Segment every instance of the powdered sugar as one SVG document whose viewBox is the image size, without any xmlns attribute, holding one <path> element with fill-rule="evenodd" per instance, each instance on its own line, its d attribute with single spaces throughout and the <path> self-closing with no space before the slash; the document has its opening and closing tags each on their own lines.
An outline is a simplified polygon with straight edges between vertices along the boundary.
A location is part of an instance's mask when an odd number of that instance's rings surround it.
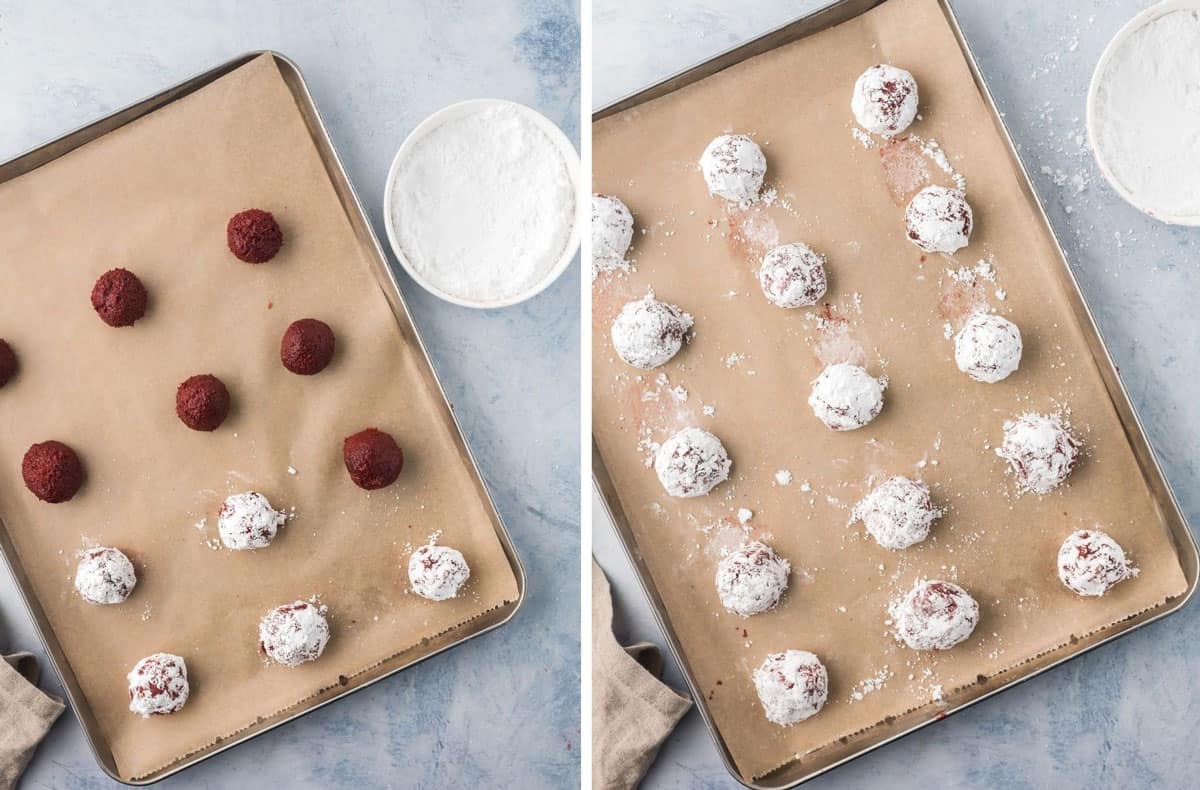
<svg viewBox="0 0 1200 790">
<path fill-rule="evenodd" d="M 128 674 L 130 703 L 129 710 L 146 718 L 155 715 L 163 715 L 173 713 L 181 709 L 186 703 L 190 692 L 185 661 L 181 656 L 167 653 L 155 653 L 140 660 Z"/>
<path fill-rule="evenodd" d="M 506 103 L 477 109 L 439 125 L 414 143 L 406 157 L 398 162 L 390 198 L 392 226 L 397 241 L 411 267 L 436 288 L 455 297 L 478 302 L 497 302 L 517 297 L 542 283 L 563 255 L 571 235 L 576 205 L 573 177 L 559 147 L 519 106 Z"/>
<path fill-rule="evenodd" d="M 916 117 L 918 106 L 918 85 L 910 72 L 884 63 L 872 66 L 862 73 L 854 85 L 851 102 L 851 108 L 857 122 L 868 131 L 888 138 L 906 130 Z"/>
<path fill-rule="evenodd" d="M 1057 555 L 1059 578 L 1067 588 L 1082 596 L 1095 597 L 1101 596 L 1118 583 L 1137 575 L 1138 571 L 1127 558 L 1121 546 L 1107 534 L 1099 530 L 1077 530 L 1065 540 Z"/>
<path fill-rule="evenodd" d="M 450 547 L 428 544 L 420 547 L 414 551 L 410 558 L 408 569 L 409 577 L 413 591 L 424 598 L 435 601 L 443 601 L 456 597 L 470 575 L 470 569 L 462 553 Z"/>
<path fill-rule="evenodd" d="M 692 316 L 676 306 L 658 301 L 650 291 L 643 299 L 628 303 L 622 309 L 612 324 L 611 335 L 614 348 L 620 358 L 628 364 L 641 369 L 651 369 L 662 365 L 671 360 L 681 348 L 685 335 L 693 324 Z"/>
<path fill-rule="evenodd" d="M 828 694 L 828 676 L 825 668 L 816 655 L 808 651 L 791 649 L 780 653 L 769 654 L 753 674 L 753 681 L 767 719 L 780 726 L 789 726 L 809 718 L 819 712 L 826 702 Z"/>
<path fill-rule="evenodd" d="M 673 435 L 662 444 L 655 456 L 654 469 L 665 491 L 673 497 L 691 497 L 702 496 L 727 479 L 731 466 L 731 461 L 721 441 L 714 435 L 698 427 L 689 427 Z"/>
<path fill-rule="evenodd" d="M 862 521 L 869 534 L 884 548 L 895 550 L 904 549 L 926 539 L 935 520 L 941 516 L 943 511 L 933 505 L 928 486 L 922 481 L 909 479 L 903 476 L 894 476 L 886 480 L 875 488 L 857 504 L 851 514 L 850 522 Z"/>
<path fill-rule="evenodd" d="M 748 135 L 720 135 L 709 143 L 701 157 L 699 165 L 710 193 L 733 203 L 748 204 L 756 200 L 762 187 L 767 165 L 765 157 L 760 147 Z"/>
<path fill-rule="evenodd" d="M 632 243 L 634 227 L 633 217 L 625 204 L 617 197 L 599 194 L 593 194 L 592 199 L 592 275 L 594 279 L 598 274 L 617 270 L 628 271 L 630 266 L 625 257 Z"/>
<path fill-rule="evenodd" d="M 1022 338 L 1018 327 L 1010 321 L 998 315 L 978 312 L 969 319 L 955 340 L 955 358 L 958 368 L 978 382 L 995 383 L 1006 378 L 1018 369 L 1022 353 Z"/>
<path fill-rule="evenodd" d="M 759 271 L 760 285 L 765 296 L 774 305 L 785 308 L 795 308 L 815 305 L 826 294 L 827 282 L 824 265 L 826 259 L 803 243 L 791 243 L 776 247 L 764 256 Z"/>
<path fill-rule="evenodd" d="M 905 212 L 905 220 L 909 239 L 923 251 L 951 254 L 967 245 L 973 225 L 973 213 L 962 191 L 935 185 L 925 187 L 912 198 Z"/>
<path fill-rule="evenodd" d="M 330 630 L 326 617 L 327 607 L 298 600 L 297 601 L 274 608 L 261 619 L 259 626 L 260 648 L 269 659 L 284 666 L 293 667 L 320 657 L 330 638 Z"/>
<path fill-rule="evenodd" d="M 109 605 L 122 603 L 127 599 L 137 582 L 134 566 L 125 554 L 116 548 L 102 547 L 83 551 L 78 565 L 75 578 L 75 587 L 83 599 L 90 603 L 101 605 Z"/>
<path fill-rule="evenodd" d="M 251 491 L 232 495 L 225 500 L 218 514 L 218 530 L 223 545 L 234 550 L 248 550 L 264 548 L 270 545 L 279 530 L 286 522 L 288 517 L 285 513 L 274 510 L 266 497 L 259 493 Z"/>
<path fill-rule="evenodd" d="M 1004 423 L 1004 440 L 995 453 L 1009 462 L 1020 491 L 1028 491 L 1045 495 L 1062 483 L 1076 466 L 1080 457 L 1080 445 L 1068 430 L 1060 416 L 1056 414 L 1043 414 L 1030 412 Z"/>
<path fill-rule="evenodd" d="M 947 650 L 968 638 L 979 621 L 979 605 L 966 590 L 952 582 L 936 580 L 919 582 L 901 599 L 892 603 L 889 608 L 897 638 L 914 650 Z"/>
</svg>

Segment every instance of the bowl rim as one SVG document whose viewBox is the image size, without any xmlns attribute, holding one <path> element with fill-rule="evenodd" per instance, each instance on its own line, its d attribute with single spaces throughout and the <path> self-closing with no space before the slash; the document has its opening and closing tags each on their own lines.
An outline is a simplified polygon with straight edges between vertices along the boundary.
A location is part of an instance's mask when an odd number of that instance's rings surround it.
<svg viewBox="0 0 1200 790">
<path fill-rule="evenodd" d="M 1200 0 L 1163 0 L 1138 12 L 1121 27 L 1106 46 L 1097 62 L 1090 81 L 1086 100 L 1085 125 L 1093 157 L 1106 181 L 1127 203 L 1153 219 L 1172 225 L 1200 227 L 1200 214 L 1170 214 L 1142 203 L 1122 184 L 1106 161 L 1097 137 L 1097 98 L 1101 78 L 1114 55 L 1133 34 L 1150 23 L 1169 13 L 1182 10 L 1200 10 Z"/>
<path fill-rule="evenodd" d="M 384 187 L 383 206 L 385 231 L 393 255 L 408 275 L 426 291 L 443 300 L 460 306 L 478 309 L 494 309 L 512 306 L 530 299 L 548 288 L 566 271 L 580 247 L 581 223 L 581 201 L 579 185 L 580 156 L 574 145 L 558 125 L 533 108 L 512 100 L 493 98 L 476 98 L 453 103 L 433 112 L 412 129 L 398 148 L 392 160 Z M 500 106 L 513 107 L 546 134 L 562 156 L 570 179 L 575 203 L 572 222 L 567 241 L 559 258 L 542 279 L 526 290 L 501 299 L 486 301 L 466 298 L 444 291 L 418 272 L 408 259 L 398 239 L 393 220 L 392 196 L 400 165 L 418 141 L 448 121 L 462 117 L 473 111 Z"/>
</svg>

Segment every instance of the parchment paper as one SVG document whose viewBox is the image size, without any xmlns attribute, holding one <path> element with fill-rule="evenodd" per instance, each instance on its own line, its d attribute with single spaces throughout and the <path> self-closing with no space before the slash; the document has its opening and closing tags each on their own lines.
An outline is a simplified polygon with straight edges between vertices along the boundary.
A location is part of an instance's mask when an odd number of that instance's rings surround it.
<svg viewBox="0 0 1200 790">
<path fill-rule="evenodd" d="M 598 279 L 594 289 L 594 434 L 637 543 L 717 724 L 744 779 L 761 776 L 922 705 L 935 710 L 957 690 L 1179 595 L 1186 587 L 1177 555 L 1069 306 L 1053 244 L 1025 196 L 945 18 L 933 0 L 893 0 L 857 18 L 593 125 L 595 191 L 621 196 L 635 217 L 634 275 Z M 911 69 L 919 83 L 922 115 L 910 131 L 939 142 L 966 183 L 977 224 L 969 246 L 952 259 L 922 254 L 904 238 L 903 206 L 922 185 L 951 180 L 912 140 L 867 148 L 853 137 L 849 99 L 855 77 L 877 61 Z M 1046 497 L 1018 496 L 996 447 L 1006 418 L 1028 410 L 1052 411 L 1064 406 L 1088 453 L 1066 487 Z M 969 641 L 944 654 L 917 653 L 892 640 L 885 606 L 920 578 L 951 578 L 969 589 L 981 604 L 982 621 Z M 769 542 L 794 565 L 790 589 L 777 610 L 746 620 L 722 611 L 712 577 L 722 550 L 744 539 L 735 514 L 740 507 L 754 511 L 746 531 Z M 881 549 L 847 516 L 871 485 L 892 473 L 923 477 L 948 511 L 926 542 L 901 553 Z M 615 312 L 648 289 L 695 315 L 695 338 L 661 371 L 641 374 L 615 357 L 608 332 Z M 789 648 L 811 649 L 827 663 L 830 699 L 821 714 L 789 729 L 765 720 L 750 675 L 766 654 Z M 647 461 L 654 442 L 691 423 L 710 429 L 723 440 L 733 459 L 732 479 L 705 498 L 683 500 L 666 497 Z M 891 380 L 882 415 L 866 429 L 842 434 L 825 430 L 806 405 L 810 382 L 827 362 L 855 358 Z M 709 197 L 695 163 L 712 136 L 729 131 L 753 134 L 766 152 L 772 205 L 739 213 Z M 991 305 L 1020 325 L 1026 348 L 1019 372 L 990 387 L 967 379 L 954 365 L 951 331 L 978 305 Z M 1131 552 L 1142 573 L 1101 599 L 1082 600 L 1059 584 L 1056 551 L 1070 531 L 1099 524 Z M 827 255 L 831 285 L 826 308 L 788 311 L 767 304 L 756 279 L 757 264 L 768 247 L 799 239 Z M 947 270 L 975 266 L 982 258 L 995 279 L 947 276 Z M 775 481 L 781 469 L 794 476 L 787 486 Z"/>
<path fill-rule="evenodd" d="M 434 392 L 423 384 L 421 351 L 403 339 L 274 60 L 265 55 L 195 93 L 0 187 L 0 247 L 4 252 L 0 332 L 20 355 L 20 373 L 0 393 L 0 514 L 125 779 L 141 777 L 355 675 L 517 597 L 517 583 Z M 329 608 L 333 637 L 322 659 L 295 669 L 265 665 L 257 646 L 257 622 L 270 607 L 317 594 Z M 157 650 L 179 653 L 188 661 L 192 696 L 181 713 L 144 720 L 128 712 L 126 673 L 138 659 Z M 270 548 L 233 553 L 220 547 L 215 514 L 225 495 L 255 489 L 296 514 Z M 52 438 L 72 444 L 87 466 L 87 483 L 69 504 L 41 504 L 21 485 L 20 461 L 29 444 Z M 96 544 L 118 546 L 132 557 L 140 582 L 125 605 L 100 607 L 84 604 L 71 585 L 78 550 Z M 431 603 L 407 591 L 407 554 L 434 534 L 464 553 L 473 570 L 466 593 L 451 602 Z M 341 439 L 370 425 L 392 432 L 405 451 L 405 467 L 396 485 L 369 494 L 353 485 L 342 464 Z M 151 293 L 149 313 L 132 328 L 111 329 L 94 314 L 88 298 L 96 276 L 118 265 L 135 271 Z M 224 379 L 235 404 L 226 424 L 212 434 L 189 431 L 174 415 L 175 387 L 191 374 L 209 372 Z M 286 245 L 274 261 L 253 267 L 232 258 L 224 239 L 229 216 L 249 206 L 270 209 L 282 223 Z M 311 378 L 290 374 L 279 363 L 279 340 L 287 324 L 305 316 L 329 322 L 338 337 L 334 363 Z"/>
</svg>

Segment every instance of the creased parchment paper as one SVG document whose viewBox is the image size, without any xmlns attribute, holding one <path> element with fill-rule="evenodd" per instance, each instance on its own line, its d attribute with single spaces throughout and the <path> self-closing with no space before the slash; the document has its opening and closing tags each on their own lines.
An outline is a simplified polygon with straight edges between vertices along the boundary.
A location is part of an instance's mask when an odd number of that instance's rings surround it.
<svg viewBox="0 0 1200 790">
<path fill-rule="evenodd" d="M 594 289 L 594 434 L 623 510 L 716 723 L 744 779 L 759 777 L 925 705 L 931 716 L 960 689 L 1183 593 L 1186 584 L 1173 546 L 1070 308 L 1051 239 L 1024 194 L 946 19 L 934 0 L 891 0 L 849 22 L 758 57 L 594 125 L 595 191 L 623 198 L 635 217 L 634 274 L 597 279 Z M 1025 411 L 1065 409 L 1088 454 L 1065 488 L 1045 497 L 1019 496 L 995 452 L 1005 419 Z M 952 579 L 974 593 L 983 619 L 970 640 L 947 653 L 917 653 L 892 640 L 886 606 L 920 578 Z M 924 478 L 947 513 L 925 543 L 902 552 L 884 551 L 847 519 L 854 504 L 877 482 L 894 473 Z M 643 373 L 621 363 L 612 349 L 609 329 L 616 311 L 648 290 L 695 315 L 695 339 L 663 369 Z M 777 610 L 747 620 L 722 611 L 712 578 L 720 554 L 748 535 L 766 540 L 793 564 L 790 588 Z M 783 729 L 765 720 L 750 675 L 766 654 L 790 648 L 811 649 L 829 666 L 830 700 L 819 716 Z M 936 139 L 966 186 L 977 224 L 969 246 L 953 258 L 921 254 L 905 237 L 903 207 L 921 185 L 952 182 L 928 142 Z M 855 138 L 849 100 L 855 77 L 877 61 L 911 69 L 919 83 L 921 116 L 908 139 L 888 146 Z M 704 426 L 721 437 L 733 460 L 732 479 L 705 498 L 671 499 L 646 464 L 655 443 L 688 424 Z M 810 382 L 828 362 L 855 360 L 890 380 L 882 416 L 862 431 L 835 434 L 820 424 L 806 404 Z M 956 369 L 949 333 L 978 305 L 994 307 L 1021 326 L 1026 348 L 1019 372 L 998 385 L 977 384 Z M 1071 531 L 1099 524 L 1132 553 L 1142 573 L 1101 599 L 1082 600 L 1062 587 L 1056 575 L 1056 549 Z M 767 154 L 769 204 L 738 212 L 709 196 L 695 163 L 711 138 L 726 131 L 752 134 Z M 828 306 L 788 311 L 767 304 L 756 278 L 758 263 L 766 248 L 802 240 L 828 256 Z M 744 530 L 736 517 L 741 507 L 754 512 Z"/>
<path fill-rule="evenodd" d="M 3 251 L 0 332 L 20 355 L 20 374 L 0 392 L 0 514 L 124 778 L 139 778 L 358 674 L 516 597 L 517 583 L 434 391 L 423 383 L 421 352 L 402 337 L 291 95 L 271 57 L 264 55 L 212 84 L 0 188 L 0 247 Z M 321 660 L 294 669 L 265 665 L 257 649 L 257 623 L 269 607 L 316 595 L 328 606 L 333 637 Z M 156 651 L 178 652 L 188 663 L 192 697 L 181 713 L 144 720 L 128 712 L 126 672 L 143 656 Z M 233 553 L 220 547 L 215 516 L 225 495 L 256 489 L 296 515 L 268 549 Z M 42 504 L 21 485 L 20 461 L 29 444 L 53 438 L 72 444 L 87 466 L 86 485 L 69 504 Z M 84 604 L 71 584 L 78 551 L 92 545 L 115 545 L 132 557 L 140 582 L 125 605 L 100 607 Z M 467 589 L 457 600 L 435 604 L 407 591 L 407 555 L 434 535 L 462 551 L 473 569 Z M 353 486 L 341 461 L 342 438 L 370 425 L 392 432 L 405 451 L 405 467 L 396 485 L 370 493 Z M 93 282 L 104 270 L 120 266 L 135 271 L 151 293 L 149 313 L 132 328 L 113 329 L 100 322 L 88 301 Z M 175 387 L 190 375 L 210 371 L 226 381 L 235 404 L 228 420 L 214 434 L 190 431 L 174 415 Z M 312 378 L 290 374 L 279 363 L 279 339 L 288 323 L 303 316 L 323 319 L 338 335 L 335 361 Z M 239 262 L 226 249 L 225 225 L 232 213 L 250 206 L 273 211 L 284 229 L 285 245 L 275 260 L 256 266 Z"/>
</svg>

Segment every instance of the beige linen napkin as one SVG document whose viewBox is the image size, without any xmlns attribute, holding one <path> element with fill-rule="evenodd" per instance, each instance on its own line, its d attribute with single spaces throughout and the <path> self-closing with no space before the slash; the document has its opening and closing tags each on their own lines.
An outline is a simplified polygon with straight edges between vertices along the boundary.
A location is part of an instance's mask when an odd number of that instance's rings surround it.
<svg viewBox="0 0 1200 790">
<path fill-rule="evenodd" d="M 62 701 L 39 690 L 36 684 L 39 677 L 39 667 L 35 657 L 27 652 L 2 657 L 0 661 L 0 787 L 9 790 L 14 787 L 37 746 L 64 709 Z"/>
<path fill-rule="evenodd" d="M 656 756 L 660 746 L 692 704 L 687 697 L 663 684 L 657 677 L 662 671 L 662 659 L 657 647 L 649 643 L 641 643 L 625 648 L 618 644 L 612 632 L 612 603 L 610 586 L 600 567 L 592 561 L 592 635 L 593 639 L 592 702 L 592 754 L 593 786 L 598 790 L 625 790 L 636 787 Z"/>
</svg>

